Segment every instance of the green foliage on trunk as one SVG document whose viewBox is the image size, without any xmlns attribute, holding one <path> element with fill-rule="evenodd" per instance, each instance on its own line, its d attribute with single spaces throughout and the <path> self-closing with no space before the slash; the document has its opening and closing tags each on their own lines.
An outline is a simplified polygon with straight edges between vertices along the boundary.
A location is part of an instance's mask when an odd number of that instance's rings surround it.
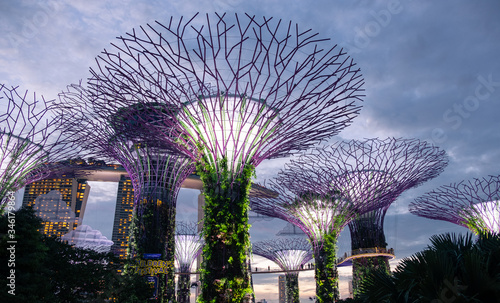
<svg viewBox="0 0 500 303">
<path fill-rule="evenodd" d="M 287 273 L 286 276 L 286 293 L 287 303 L 300 303 L 299 290 L 298 276 L 298 272 L 293 272 L 295 273 Z"/>
<path fill-rule="evenodd" d="M 176 214 L 175 203 L 171 203 L 171 198 L 168 194 L 168 189 L 158 189 L 156 193 L 147 194 L 143 194 L 144 198 L 140 200 L 134 211 L 134 216 L 130 227 L 129 256 L 137 262 L 141 260 L 144 253 L 154 253 L 161 254 L 160 259 L 174 264 L 175 258 L 175 220 Z M 167 274 L 158 274 L 159 282 L 159 302 L 169 302 L 175 300 L 175 277 L 174 266 L 169 266 Z"/>
<path fill-rule="evenodd" d="M 205 212 L 203 232 L 205 243 L 203 251 L 202 282 L 202 294 L 198 302 L 248 302 L 251 298 L 252 291 L 250 282 L 249 267 L 247 260 L 247 255 L 250 248 L 248 214 L 249 204 L 248 195 L 251 184 L 251 177 L 254 172 L 254 166 L 246 165 L 240 175 L 233 176 L 233 172 L 229 171 L 226 158 L 218 163 L 218 171 L 202 159 L 197 165 L 197 172 L 200 176 L 203 183 L 205 199 Z"/>
<path fill-rule="evenodd" d="M 339 298 L 338 277 L 336 262 L 336 246 L 337 238 L 336 234 L 325 234 L 323 240 L 323 242 L 318 244 L 318 246 L 314 252 L 314 256 L 316 264 L 315 268 L 316 290 L 317 302 L 322 303 L 327 303 L 334 302 Z"/>
<path fill-rule="evenodd" d="M 31 207 L 23 207 L 15 213 L 15 228 L 16 232 L 15 255 L 15 267 L 0 266 L 0 274 L 4 277 L 8 277 L 11 269 L 15 269 L 15 296 L 9 295 L 7 283 L 0 284 L 0 302 L 35 302 L 39 303 L 80 302 L 105 302 L 138 303 L 147 302 L 149 288 L 143 279 L 134 275 L 121 274 L 117 271 L 121 268 L 120 260 L 110 253 L 100 253 L 90 250 L 71 247 L 55 238 L 50 238 L 37 231 L 41 226 L 41 220 L 37 218 Z M 7 216 L 0 216 L 0 260 L 1 264 L 7 265 L 10 257 L 7 250 L 10 245 L 7 233 L 9 221 Z"/>
<path fill-rule="evenodd" d="M 386 274 L 390 274 L 390 268 L 389 263 L 387 257 L 367 257 L 357 258 L 353 260 L 353 276 L 352 280 L 353 286 L 353 295 L 357 298 L 359 294 L 359 286 L 372 272 L 377 271 L 385 272 Z"/>
</svg>

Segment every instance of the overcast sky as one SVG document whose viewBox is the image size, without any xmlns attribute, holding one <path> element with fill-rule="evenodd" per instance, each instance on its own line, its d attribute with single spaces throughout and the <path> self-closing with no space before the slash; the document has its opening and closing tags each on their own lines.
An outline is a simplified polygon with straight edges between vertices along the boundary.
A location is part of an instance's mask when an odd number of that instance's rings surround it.
<svg viewBox="0 0 500 303">
<path fill-rule="evenodd" d="M 89 77 L 88 67 L 94 64 L 94 58 L 118 36 L 147 23 L 166 20 L 171 16 L 191 17 L 194 13 L 237 12 L 277 18 L 298 23 L 303 29 L 310 28 L 324 37 L 331 38 L 331 43 L 345 47 L 361 69 L 365 80 L 366 95 L 362 111 L 353 124 L 332 140 L 394 137 L 415 138 L 429 141 L 446 150 L 450 158 L 450 164 L 440 176 L 417 188 L 405 192 L 389 210 L 385 226 L 389 244 L 396 249 L 397 260 L 426 247 L 430 235 L 445 232 L 465 232 L 465 229 L 446 222 L 434 221 L 417 217 L 408 213 L 407 204 L 421 194 L 442 185 L 476 177 L 499 174 L 500 146 L 500 59 L 500 1 L 490 1 L 335 1 L 327 0 L 314 2 L 254 0 L 176 1 L 127 0 L 113 1 L 35 1 L 1 0 L 0 5 L 0 82 L 42 94 L 48 99 L 52 99 L 69 84 Z M 85 222 L 110 237 L 116 185 L 97 183 L 93 185 Z M 255 277 L 257 299 L 265 298 L 270 302 L 277 302 L 277 276 L 259 275 Z M 274 234 L 284 227 L 285 223 L 275 220 L 268 222 L 255 222 L 252 228 L 252 240 L 259 240 Z M 190 191 L 181 193 L 179 207 L 184 207 L 178 216 L 188 220 L 192 217 L 188 212 L 196 209 L 196 193 Z M 261 163 L 257 171 L 259 181 L 271 177 L 286 161 L 281 159 Z M 315 291 L 311 271 L 308 275 L 301 273 L 301 288 L 304 300 Z"/>
</svg>

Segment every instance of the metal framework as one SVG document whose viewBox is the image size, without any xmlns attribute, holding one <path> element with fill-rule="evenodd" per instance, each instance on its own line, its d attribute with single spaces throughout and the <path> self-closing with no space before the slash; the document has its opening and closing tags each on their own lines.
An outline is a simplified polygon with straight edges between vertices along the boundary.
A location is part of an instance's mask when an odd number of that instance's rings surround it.
<svg viewBox="0 0 500 303">
<path fill-rule="evenodd" d="M 175 215 L 177 196 L 182 183 L 194 170 L 194 165 L 191 161 L 184 157 L 170 153 L 168 147 L 148 139 L 148 128 L 144 121 L 154 122 L 157 117 L 150 111 L 139 105 L 122 108 L 117 108 L 110 104 L 105 107 L 99 107 L 99 99 L 92 98 L 88 90 L 79 85 L 69 85 L 67 92 L 60 94 L 61 102 L 61 111 L 71 113 L 71 119 L 68 123 L 68 132 L 74 133 L 79 139 L 79 144 L 98 157 L 111 159 L 120 163 L 128 173 L 134 187 L 134 213 L 129 242 L 129 257 L 140 259 L 145 254 L 161 254 L 161 259 L 173 263 L 175 259 Z M 165 293 L 160 294 L 161 300 L 173 300 L 175 296 L 174 267 L 170 266 L 166 275 L 160 275 L 160 280 L 167 283 L 167 287 L 160 287 Z"/>
<path fill-rule="evenodd" d="M 295 303 L 300 301 L 299 295 L 298 270 L 305 264 L 312 259 L 312 252 L 310 243 L 304 238 L 280 238 L 272 240 L 258 242 L 252 245 L 252 250 L 253 254 L 264 257 L 274 262 L 285 272 L 286 280 L 286 302 Z"/>
<path fill-rule="evenodd" d="M 110 102 L 127 105 L 137 100 L 147 105 L 158 102 L 169 104 L 157 113 L 166 117 L 161 123 L 151 123 L 155 128 L 155 137 L 175 146 L 176 150 L 196 161 L 204 183 L 206 200 L 204 233 L 207 247 L 204 253 L 204 275 L 202 279 L 202 302 L 209 301 L 216 297 L 249 298 L 250 277 L 243 252 L 249 249 L 247 213 L 248 206 L 246 184 L 250 182 L 250 172 L 265 159 L 289 155 L 308 148 L 323 139 L 331 137 L 347 126 L 359 112 L 363 81 L 358 68 L 342 49 L 291 22 L 245 15 L 217 15 L 204 18 L 197 15 L 189 19 L 171 19 L 164 23 L 149 24 L 120 38 L 111 51 L 105 50 L 97 60 L 98 67 L 92 71 L 93 77 L 89 83 L 95 90 L 95 97 L 104 100 L 104 105 Z M 215 251 L 224 251 L 223 258 L 211 258 Z M 241 214 L 236 217 L 225 212 Z M 227 226 L 241 226 L 227 230 Z M 223 240 L 234 237 L 237 241 Z M 232 200 L 230 207 L 224 205 Z"/>
<path fill-rule="evenodd" d="M 371 200 L 383 199 L 385 200 L 381 207 L 362 213 L 354 220 L 349 223 L 351 238 L 351 248 L 353 253 L 365 249 L 373 249 L 385 251 L 387 246 L 383 225 L 386 212 L 390 206 L 403 192 L 439 175 L 449 163 L 444 151 L 424 141 L 413 139 L 388 138 L 384 140 L 372 139 L 361 141 L 352 141 L 339 143 L 335 148 L 334 157 L 329 160 L 335 162 L 333 170 L 342 177 L 333 179 L 341 181 L 336 183 L 336 187 L 341 187 L 345 184 L 356 184 L 356 188 L 349 190 L 349 200 L 363 199 L 369 193 L 373 193 Z M 375 269 L 381 269 L 390 270 L 387 257 L 367 257 L 353 259 L 353 289 L 356 296 L 359 283 L 367 273 Z M 325 157 L 324 161 L 328 161 Z"/>
<path fill-rule="evenodd" d="M 182 303 L 190 302 L 190 294 L 191 280 L 190 278 L 192 265 L 201 253 L 203 248 L 203 241 L 202 236 L 199 232 L 197 223 L 178 222 L 176 228 L 176 243 L 175 241 L 176 249 L 175 254 L 176 260 L 176 264 L 179 269 L 177 297 L 177 302 Z"/>
<path fill-rule="evenodd" d="M 447 221 L 468 228 L 476 234 L 481 234 L 487 232 L 496 234 L 500 234 L 500 176 L 490 176 L 482 178 L 476 178 L 469 180 L 442 186 L 419 197 L 409 204 L 409 208 L 410 212 L 419 216 L 431 219 Z"/>
<path fill-rule="evenodd" d="M 43 97 L 37 98 L 36 94 L 31 95 L 26 91 L 22 91 L 17 87 L 8 87 L 0 83 L 0 209 L 4 210 L 7 194 L 18 190 L 30 183 L 40 180 L 64 170 L 66 166 L 60 163 L 68 159 L 74 158 L 78 155 L 80 150 L 73 145 L 70 137 L 63 130 L 64 116 L 55 117 L 54 112 L 55 106 L 52 101 L 46 101 Z"/>
<path fill-rule="evenodd" d="M 447 166 L 447 158 L 444 151 L 419 140 L 410 140 L 389 138 L 384 140 L 372 139 L 361 141 L 354 140 L 336 143 L 330 146 L 314 149 L 287 164 L 284 170 L 280 171 L 275 181 L 271 181 L 271 188 L 279 192 L 281 197 L 274 199 L 258 198 L 253 201 L 252 210 L 258 213 L 280 218 L 298 226 L 308 235 L 314 248 L 315 256 L 320 256 L 324 254 L 325 241 L 331 241 L 334 246 L 338 235 L 346 225 L 350 224 L 353 249 L 379 247 L 386 247 L 383 231 L 383 218 L 390 204 L 404 191 L 438 175 Z M 325 267 L 320 258 L 316 258 L 316 269 Z M 335 259 L 335 250 L 331 249 L 329 258 Z M 333 293 L 333 291 L 317 289 L 319 293 Z M 321 273 L 317 273 L 317 278 L 326 279 Z M 336 268 L 329 268 L 333 276 Z"/>
</svg>

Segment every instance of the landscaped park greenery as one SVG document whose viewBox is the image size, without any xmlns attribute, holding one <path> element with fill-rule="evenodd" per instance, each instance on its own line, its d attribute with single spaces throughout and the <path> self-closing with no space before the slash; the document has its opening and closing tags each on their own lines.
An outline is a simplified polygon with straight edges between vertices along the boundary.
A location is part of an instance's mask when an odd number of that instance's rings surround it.
<svg viewBox="0 0 500 303">
<path fill-rule="evenodd" d="M 7 248 L 14 246 L 8 242 L 14 240 L 8 237 L 11 223 L 8 216 L 0 216 L 0 263 L 0 274 L 6 278 L 10 276 L 15 278 L 9 278 L 0 287 L 0 301 L 14 303 L 37 302 L 41 303 L 94 302 L 141 303 L 146 301 L 151 295 L 151 289 L 140 276 L 117 273 L 122 266 L 120 260 L 111 253 L 99 253 L 92 250 L 71 247 L 57 239 L 45 236 L 38 231 L 42 226 L 41 221 L 31 207 L 24 207 L 14 213 L 15 223 L 15 252 Z M 14 290 L 15 296 L 7 292 Z M 7 264 L 16 264 L 11 266 Z"/>
<path fill-rule="evenodd" d="M 430 302 L 442 303 L 447 302 L 497 302 L 500 297 L 500 238 L 497 234 L 483 233 L 475 241 L 471 234 L 464 235 L 446 234 L 433 236 L 430 240 L 431 244 L 424 250 L 402 260 L 393 273 L 388 275 L 385 271 L 371 272 L 361 284 L 359 299 L 354 302 L 385 302 L 389 303 Z"/>
</svg>

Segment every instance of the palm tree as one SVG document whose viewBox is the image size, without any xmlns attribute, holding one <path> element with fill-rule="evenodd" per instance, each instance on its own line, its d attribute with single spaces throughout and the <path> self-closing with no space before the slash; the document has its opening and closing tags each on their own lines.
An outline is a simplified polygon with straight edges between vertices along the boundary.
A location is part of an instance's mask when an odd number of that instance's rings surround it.
<svg viewBox="0 0 500 303">
<path fill-rule="evenodd" d="M 462 235 L 444 234 L 431 237 L 431 245 L 424 250 L 402 260 L 391 276 L 383 272 L 376 272 L 370 275 L 366 281 L 362 284 L 360 298 L 360 302 L 433 302 L 437 303 L 452 302 L 456 303 L 463 302 L 493 302 L 494 298 L 500 298 L 500 236 L 491 234 L 483 234 L 474 242 L 472 234 Z"/>
</svg>

